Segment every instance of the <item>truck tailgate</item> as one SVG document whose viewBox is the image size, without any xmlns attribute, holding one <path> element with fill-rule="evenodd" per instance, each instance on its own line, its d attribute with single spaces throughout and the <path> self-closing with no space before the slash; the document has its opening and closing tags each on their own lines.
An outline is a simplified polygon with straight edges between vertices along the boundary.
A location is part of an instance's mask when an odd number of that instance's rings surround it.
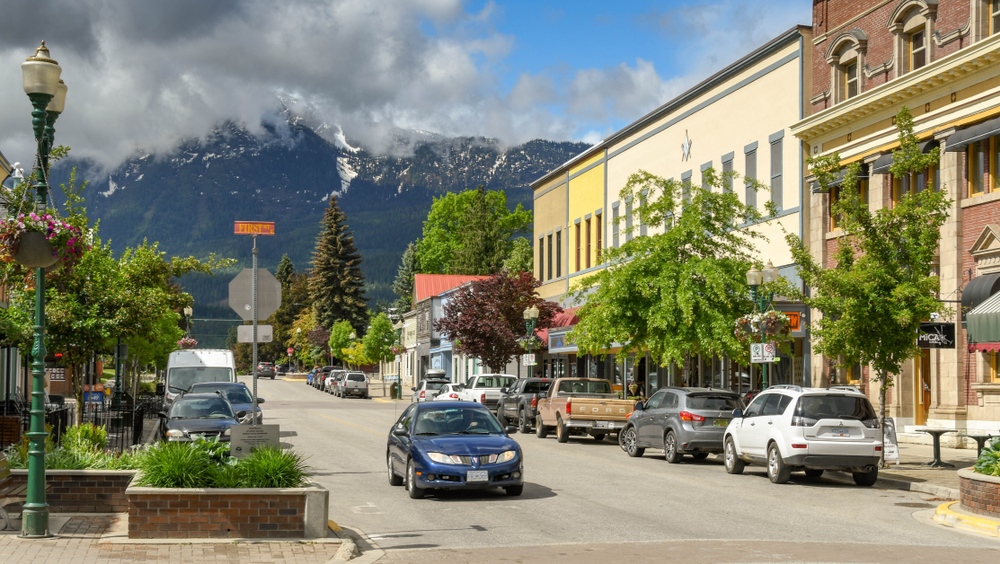
<svg viewBox="0 0 1000 564">
<path fill-rule="evenodd" d="M 575 419 L 604 420 L 626 420 L 632 412 L 634 407 L 632 402 L 628 400 L 585 398 L 572 398 L 570 418 Z"/>
</svg>

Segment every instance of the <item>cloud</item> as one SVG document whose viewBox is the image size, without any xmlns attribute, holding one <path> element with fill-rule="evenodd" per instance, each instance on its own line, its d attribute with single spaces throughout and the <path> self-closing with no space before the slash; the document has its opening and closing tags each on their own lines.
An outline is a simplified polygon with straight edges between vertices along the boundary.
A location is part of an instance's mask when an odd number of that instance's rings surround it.
<svg viewBox="0 0 1000 564">
<path fill-rule="evenodd" d="M 517 77 L 504 91 L 505 59 L 518 41 L 494 27 L 503 14 L 503 2 L 487 2 L 473 14 L 463 0 L 209 0 L 49 0 L 6 0 L 4 29 L 0 42 L 0 148 L 13 161 L 30 162 L 34 147 L 30 131 L 30 106 L 21 89 L 19 66 L 44 37 L 70 88 L 65 112 L 56 125 L 56 142 L 72 147 L 73 154 L 112 167 L 139 151 L 168 151 L 182 139 L 204 136 L 215 125 L 229 118 L 254 129 L 279 110 L 279 95 L 308 106 L 328 124 L 340 124 L 348 137 L 378 151 L 388 149 L 399 128 L 424 130 L 447 135 L 487 135 L 512 144 L 540 137 L 555 140 L 581 139 L 608 134 L 611 124 L 634 120 L 692 84 L 691 77 L 708 72 L 701 67 L 689 69 L 692 76 L 663 77 L 649 60 L 637 59 L 604 68 L 553 67 Z M 763 18 L 737 2 L 725 2 L 726 10 L 699 9 L 663 12 L 645 20 L 662 34 L 685 32 L 693 43 L 677 56 L 689 57 L 701 47 L 707 54 L 691 58 L 717 69 L 770 38 Z M 723 25 L 734 17 L 748 18 L 737 25 Z"/>
</svg>

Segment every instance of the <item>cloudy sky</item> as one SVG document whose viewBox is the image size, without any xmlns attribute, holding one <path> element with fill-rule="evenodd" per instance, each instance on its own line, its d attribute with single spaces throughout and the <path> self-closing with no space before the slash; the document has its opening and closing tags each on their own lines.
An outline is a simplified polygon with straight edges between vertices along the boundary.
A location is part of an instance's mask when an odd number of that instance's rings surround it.
<svg viewBox="0 0 1000 564">
<path fill-rule="evenodd" d="M 33 153 L 29 103 L 21 87 L 20 65 L 44 38 L 70 90 L 65 111 L 57 123 L 56 143 L 71 146 L 74 154 L 114 166 L 137 151 L 167 150 L 184 138 L 201 136 L 222 119 L 235 119 L 254 129 L 275 111 L 278 96 L 290 97 L 314 108 L 328 123 L 340 125 L 350 140 L 378 150 L 395 128 L 419 129 L 447 135 L 485 135 L 513 144 L 536 138 L 597 142 L 798 23 L 809 24 L 811 4 L 808 0 L 174 0 L 4 0 L 0 53 L 0 148 L 10 161 L 30 162 Z"/>
</svg>

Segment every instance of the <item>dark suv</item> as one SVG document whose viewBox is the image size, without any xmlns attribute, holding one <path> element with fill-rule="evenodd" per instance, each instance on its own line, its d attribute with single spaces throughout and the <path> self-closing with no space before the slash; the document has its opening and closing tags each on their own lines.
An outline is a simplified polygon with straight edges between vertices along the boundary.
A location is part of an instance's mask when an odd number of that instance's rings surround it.
<svg viewBox="0 0 1000 564">
<path fill-rule="evenodd" d="M 552 381 L 547 378 L 530 377 L 517 379 L 511 386 L 501 389 L 501 395 L 497 410 L 497 416 L 502 426 L 506 427 L 509 421 L 517 421 L 520 433 L 531 433 L 533 423 L 536 419 L 538 394 L 548 391 Z"/>
<path fill-rule="evenodd" d="M 703 459 L 712 453 L 722 453 L 724 449 L 724 434 L 735 410 L 743 407 L 740 395 L 730 391 L 707 388 L 692 388 L 671 387 L 661 389 L 644 402 L 638 402 L 619 438 L 622 447 L 631 457 L 641 456 L 646 448 L 663 448 L 667 462 L 678 463 L 686 453 L 698 460 Z"/>
<path fill-rule="evenodd" d="M 273 380 L 276 375 L 276 369 L 274 363 L 270 362 L 259 362 L 257 369 L 257 376 L 261 378 L 268 377 Z"/>
</svg>

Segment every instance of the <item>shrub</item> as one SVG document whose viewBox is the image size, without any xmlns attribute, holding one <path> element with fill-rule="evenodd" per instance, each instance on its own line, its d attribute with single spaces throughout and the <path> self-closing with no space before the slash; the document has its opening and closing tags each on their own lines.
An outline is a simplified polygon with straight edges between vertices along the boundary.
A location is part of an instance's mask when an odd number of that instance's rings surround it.
<svg viewBox="0 0 1000 564">
<path fill-rule="evenodd" d="M 168 488 L 198 488 L 211 487 L 213 470 L 212 459 L 204 449 L 194 448 L 185 443 L 161 442 L 145 451 L 139 464 L 142 473 L 136 484 L 142 486 Z"/>
<path fill-rule="evenodd" d="M 274 447 L 260 447 L 253 450 L 247 458 L 240 460 L 238 465 L 245 480 L 245 487 L 258 488 L 285 488 L 300 487 L 304 485 L 308 476 L 307 468 L 300 454 Z"/>
<path fill-rule="evenodd" d="M 983 448 L 974 466 L 975 472 L 992 476 L 1000 476 L 1000 439 L 995 439 L 992 444 Z"/>
<path fill-rule="evenodd" d="M 91 423 L 86 423 L 73 426 L 67 429 L 62 438 L 61 443 L 63 447 L 73 450 L 104 450 L 107 445 L 107 430 Z"/>
</svg>

